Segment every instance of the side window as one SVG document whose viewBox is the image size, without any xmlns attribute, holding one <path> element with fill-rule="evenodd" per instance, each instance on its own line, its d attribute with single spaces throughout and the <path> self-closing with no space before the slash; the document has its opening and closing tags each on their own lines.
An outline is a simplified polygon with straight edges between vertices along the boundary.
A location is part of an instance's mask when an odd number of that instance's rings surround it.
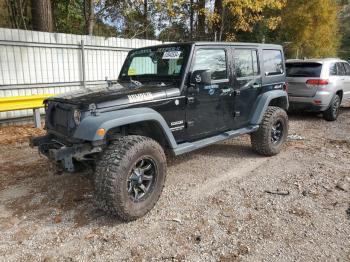
<svg viewBox="0 0 350 262">
<path fill-rule="evenodd" d="M 277 75 L 282 74 L 284 73 L 283 64 L 283 59 L 282 52 L 279 50 L 263 50 L 263 60 L 264 72 L 266 76 Z"/>
<path fill-rule="evenodd" d="M 345 74 L 345 69 L 343 65 L 343 63 L 336 63 L 337 65 L 337 71 L 339 76 L 343 76 L 347 74 Z"/>
<path fill-rule="evenodd" d="M 195 60 L 193 68 L 193 71 L 200 70 L 210 71 L 212 80 L 219 80 L 226 79 L 228 78 L 227 73 L 226 53 L 225 50 L 221 49 L 200 49 L 196 51 Z"/>
<path fill-rule="evenodd" d="M 346 76 L 350 76 L 350 65 L 347 63 L 343 63 L 343 64 L 345 68 L 345 72 Z"/>
<path fill-rule="evenodd" d="M 235 73 L 237 78 L 254 76 L 259 74 L 259 67 L 258 63 L 257 52 L 256 50 L 246 49 L 236 49 L 234 55 L 234 63 Z"/>
<path fill-rule="evenodd" d="M 334 63 L 330 65 L 330 72 L 329 72 L 331 76 L 336 76 L 338 74 L 337 71 L 337 65 Z"/>
</svg>

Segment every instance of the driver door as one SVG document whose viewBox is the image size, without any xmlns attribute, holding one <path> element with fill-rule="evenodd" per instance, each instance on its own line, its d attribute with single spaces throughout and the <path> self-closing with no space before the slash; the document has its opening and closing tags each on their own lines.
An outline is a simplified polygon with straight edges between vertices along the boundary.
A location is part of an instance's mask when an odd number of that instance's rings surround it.
<svg viewBox="0 0 350 262">
<path fill-rule="evenodd" d="M 222 47 L 218 48 L 198 47 L 195 52 L 191 68 L 191 76 L 189 80 L 187 91 L 187 108 L 186 112 L 187 130 L 187 136 L 189 141 L 204 138 L 221 132 L 228 128 L 224 120 L 224 113 L 228 110 L 224 110 L 225 104 L 225 97 L 233 90 L 229 85 L 228 54 L 228 50 Z M 200 72 L 202 71 L 209 71 L 211 76 L 211 84 L 206 84 L 201 82 L 200 75 L 196 75 L 196 72 Z"/>
</svg>

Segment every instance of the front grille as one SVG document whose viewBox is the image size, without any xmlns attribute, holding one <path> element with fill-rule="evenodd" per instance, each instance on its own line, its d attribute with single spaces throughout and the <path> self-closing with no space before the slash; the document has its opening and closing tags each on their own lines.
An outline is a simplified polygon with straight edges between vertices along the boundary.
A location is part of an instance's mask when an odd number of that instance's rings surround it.
<svg viewBox="0 0 350 262">
<path fill-rule="evenodd" d="M 65 135 L 69 135 L 73 128 L 74 128 L 73 111 L 73 106 L 53 101 L 48 103 L 47 110 L 46 122 L 48 130 L 53 130 L 61 134 Z"/>
</svg>

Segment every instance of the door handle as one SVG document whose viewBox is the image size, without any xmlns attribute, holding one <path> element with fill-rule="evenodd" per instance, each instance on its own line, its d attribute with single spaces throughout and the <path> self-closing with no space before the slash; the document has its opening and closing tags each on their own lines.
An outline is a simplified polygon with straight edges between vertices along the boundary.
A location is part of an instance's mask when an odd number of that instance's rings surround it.
<svg viewBox="0 0 350 262">
<path fill-rule="evenodd" d="M 261 87 L 261 85 L 257 83 L 254 83 L 252 86 L 252 88 L 256 89 Z"/>
</svg>

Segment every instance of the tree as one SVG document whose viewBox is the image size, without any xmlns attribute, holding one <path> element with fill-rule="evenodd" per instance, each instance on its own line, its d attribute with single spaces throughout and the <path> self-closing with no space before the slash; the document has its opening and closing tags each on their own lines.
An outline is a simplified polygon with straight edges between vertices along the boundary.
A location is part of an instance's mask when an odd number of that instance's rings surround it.
<svg viewBox="0 0 350 262">
<path fill-rule="evenodd" d="M 53 26 L 51 7 L 51 1 L 49 0 L 31 0 L 32 20 L 32 26 L 33 30 L 49 32 L 53 31 Z"/>
<path fill-rule="evenodd" d="M 206 13 L 205 0 L 198 0 L 198 8 L 197 13 L 198 11 L 197 31 L 197 39 L 202 39 L 202 40 L 206 38 L 206 32 L 205 28 L 206 22 Z"/>
<path fill-rule="evenodd" d="M 0 24 L 1 26 L 5 26 L 8 24 L 10 27 L 20 29 L 28 29 L 29 19 L 29 15 L 30 11 L 29 7 L 29 1 L 25 0 L 5 0 L 0 2 L 0 20 L 1 18 Z"/>
<path fill-rule="evenodd" d="M 338 52 L 339 56 L 343 58 L 343 59 L 350 60 L 350 26 L 349 28 L 350 22 L 350 6 L 349 1 L 342 1 L 340 4 L 341 8 L 340 15 L 339 13 L 340 26 L 340 30 L 342 37 L 340 45 L 340 49 Z"/>
<path fill-rule="evenodd" d="M 260 23 L 265 23 L 271 30 L 275 30 L 280 20 L 278 13 L 271 11 L 280 10 L 285 6 L 285 0 L 215 0 L 214 12 L 210 17 L 210 22 L 212 26 L 213 35 L 220 41 L 224 40 L 235 41 L 241 33 L 252 32 L 255 26 Z"/>
<path fill-rule="evenodd" d="M 222 23 L 223 19 L 222 14 L 223 16 L 223 1 L 221 0 L 215 0 L 214 10 L 214 14 L 212 18 L 213 24 L 214 40 L 221 41 L 222 37 L 223 29 Z"/>
<path fill-rule="evenodd" d="M 337 3 L 333 0 L 310 0 L 306 1 L 302 0 L 288 0 L 286 8 L 282 11 L 282 21 L 279 30 L 279 38 L 281 42 L 290 42 L 286 49 L 286 53 L 288 57 L 298 58 L 309 57 L 318 58 L 333 56 L 337 55 L 337 49 L 339 45 L 339 23 L 337 17 L 339 9 Z"/>
<path fill-rule="evenodd" d="M 85 19 L 83 7 L 84 7 L 84 0 L 52 0 L 53 19 L 54 23 L 54 30 L 57 32 L 76 34 L 85 34 L 86 30 L 85 23 Z"/>
<path fill-rule="evenodd" d="M 93 33 L 94 21 L 95 17 L 94 8 L 94 0 L 84 0 L 84 12 L 85 22 L 86 34 L 88 35 L 92 35 Z"/>
</svg>

